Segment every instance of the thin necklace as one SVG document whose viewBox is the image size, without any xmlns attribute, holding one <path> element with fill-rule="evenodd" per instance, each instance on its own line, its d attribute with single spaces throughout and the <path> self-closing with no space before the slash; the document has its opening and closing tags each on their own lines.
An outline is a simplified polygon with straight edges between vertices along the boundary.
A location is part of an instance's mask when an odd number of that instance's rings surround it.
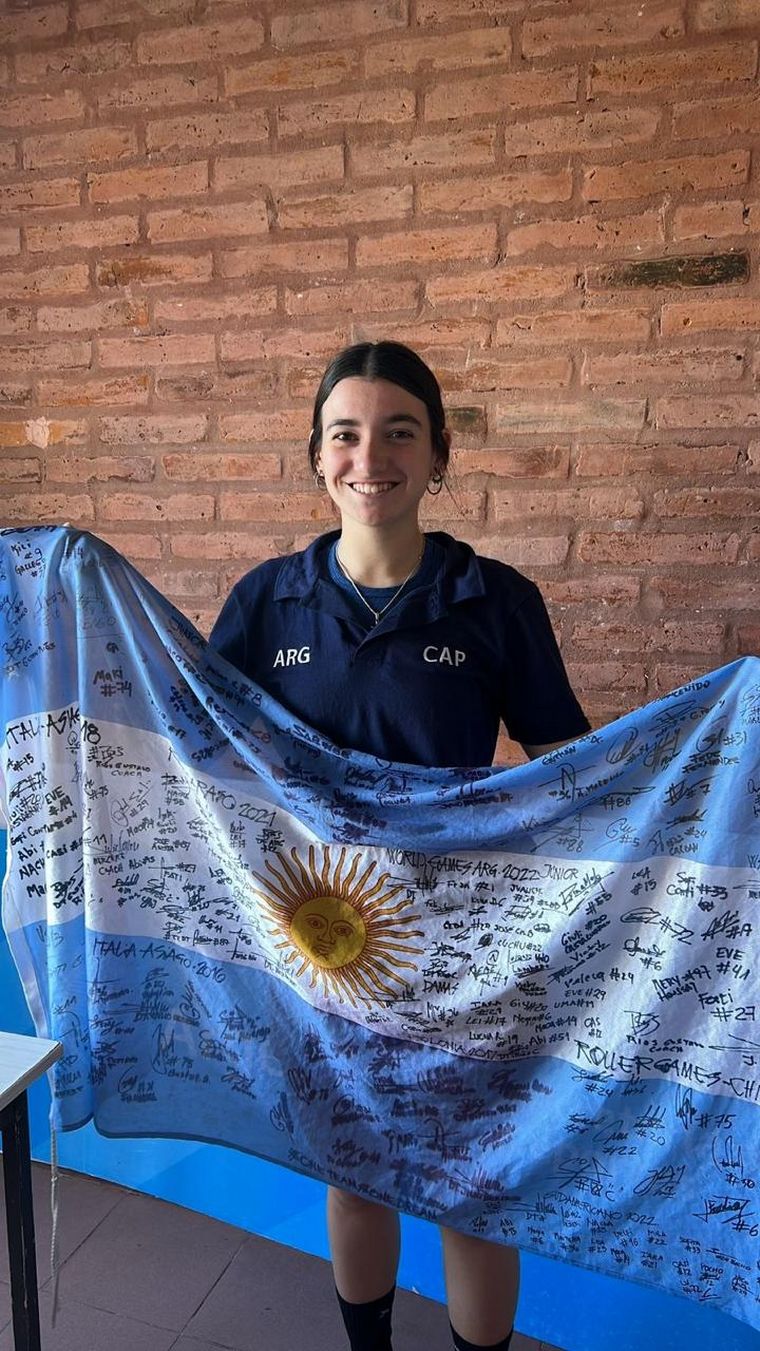
<svg viewBox="0 0 760 1351">
<path fill-rule="evenodd" d="M 413 568 L 397 589 L 389 601 L 378 611 L 369 603 L 341 559 L 337 547 L 335 553 L 335 558 L 342 572 L 358 597 L 373 616 L 375 626 L 398 599 L 405 587 L 417 572 L 421 564 L 426 542 L 423 535 L 418 556 Z"/>
</svg>

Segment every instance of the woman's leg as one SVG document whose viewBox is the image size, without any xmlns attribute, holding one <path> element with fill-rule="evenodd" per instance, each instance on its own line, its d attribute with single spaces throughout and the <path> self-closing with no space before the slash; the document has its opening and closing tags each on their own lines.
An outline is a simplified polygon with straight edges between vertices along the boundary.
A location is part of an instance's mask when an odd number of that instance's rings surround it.
<svg viewBox="0 0 760 1351">
<path fill-rule="evenodd" d="M 329 1186 L 327 1211 L 329 1240 L 337 1294 L 352 1351 L 384 1351 L 391 1346 L 391 1314 L 400 1247 L 400 1227 L 397 1213 L 389 1208 Z"/>
<path fill-rule="evenodd" d="M 400 1227 L 397 1213 L 387 1207 L 329 1186 L 327 1211 L 330 1248 L 336 1287 L 345 1300 L 361 1303 L 376 1299 L 386 1294 L 395 1282 L 400 1249 Z"/>
<path fill-rule="evenodd" d="M 513 1329 L 519 1286 L 519 1251 L 441 1226 L 448 1308 L 452 1327 L 461 1338 L 477 1347 L 501 1346 Z"/>
</svg>

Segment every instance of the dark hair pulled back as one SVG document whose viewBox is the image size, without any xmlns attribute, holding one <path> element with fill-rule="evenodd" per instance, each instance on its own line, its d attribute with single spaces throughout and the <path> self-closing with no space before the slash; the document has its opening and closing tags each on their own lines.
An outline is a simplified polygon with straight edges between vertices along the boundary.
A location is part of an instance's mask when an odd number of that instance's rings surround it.
<svg viewBox="0 0 760 1351">
<path fill-rule="evenodd" d="M 433 372 L 416 352 L 401 343 L 389 341 L 359 343 L 345 348 L 333 358 L 324 372 L 316 395 L 308 446 L 309 462 L 314 472 L 322 437 L 321 411 L 326 400 L 340 380 L 352 377 L 359 377 L 370 380 L 381 379 L 399 386 L 425 404 L 429 416 L 432 446 L 442 473 L 448 464 L 449 448 L 444 434 L 445 416 L 440 387 Z"/>
</svg>

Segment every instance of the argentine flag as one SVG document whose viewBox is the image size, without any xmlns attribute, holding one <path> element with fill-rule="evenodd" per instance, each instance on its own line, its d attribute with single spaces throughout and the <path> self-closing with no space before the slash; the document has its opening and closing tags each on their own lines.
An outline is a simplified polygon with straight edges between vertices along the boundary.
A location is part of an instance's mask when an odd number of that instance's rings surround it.
<svg viewBox="0 0 760 1351">
<path fill-rule="evenodd" d="M 760 662 L 737 661 L 564 748 L 517 769 L 423 769 L 337 748 L 229 666 L 167 601 L 107 545 L 72 528 L 0 531 L 0 810 L 9 830 L 2 918 L 38 1031 L 65 1044 L 53 1088 L 56 1124 L 66 1131 L 91 1121 L 108 1136 L 190 1136 L 243 1149 L 380 1202 L 476 1235 L 707 1302 L 760 1328 L 760 1003 L 757 975 L 760 874 Z"/>
</svg>

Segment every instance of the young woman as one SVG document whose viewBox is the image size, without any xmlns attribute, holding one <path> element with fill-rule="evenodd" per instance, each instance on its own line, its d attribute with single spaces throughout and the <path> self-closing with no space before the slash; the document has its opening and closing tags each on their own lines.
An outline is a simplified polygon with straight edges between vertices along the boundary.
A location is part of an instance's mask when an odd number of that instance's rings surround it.
<svg viewBox="0 0 760 1351">
<path fill-rule="evenodd" d="M 308 457 L 318 485 L 330 495 L 340 517 L 340 530 L 319 537 L 306 551 L 261 564 L 236 584 L 219 617 L 210 640 L 221 653 L 302 719 L 338 743 L 385 759 L 434 766 L 481 766 L 492 762 L 501 720 L 531 758 L 588 731 L 588 723 L 572 692 L 540 593 L 535 585 L 507 565 L 475 555 L 469 546 L 442 533 L 422 533 L 418 511 L 424 495 L 441 491 L 451 448 L 439 386 L 432 372 L 413 351 L 395 342 L 361 343 L 339 353 L 326 369 L 316 396 Z M 352 1351 L 387 1351 L 391 1346 L 390 1322 L 399 1252 L 399 1215 L 386 1207 L 331 1187 L 328 1192 L 328 1227 L 337 1292 Z M 506 1351 L 512 1334 L 520 1264 L 517 1251 L 442 1227 L 447 1295 L 454 1345 L 462 1351 Z"/>
</svg>

